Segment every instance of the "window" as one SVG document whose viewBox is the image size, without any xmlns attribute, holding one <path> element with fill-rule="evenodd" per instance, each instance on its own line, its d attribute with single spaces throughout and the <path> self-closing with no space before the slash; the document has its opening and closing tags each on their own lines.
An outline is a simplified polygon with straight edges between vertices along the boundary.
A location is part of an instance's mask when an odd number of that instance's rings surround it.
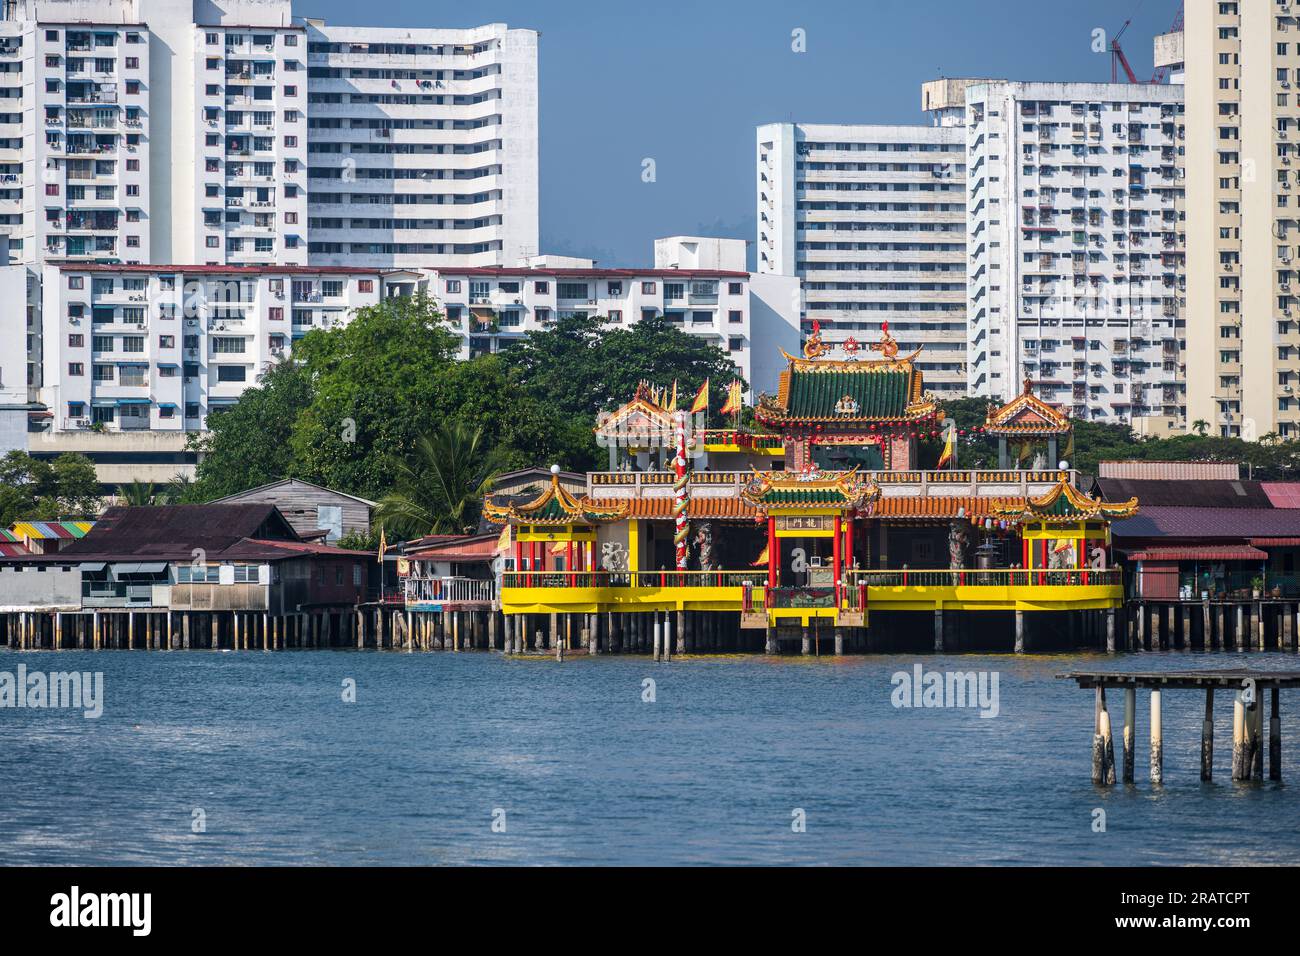
<svg viewBox="0 0 1300 956">
<path fill-rule="evenodd" d="M 557 297 L 563 299 L 588 300 L 588 287 L 587 283 L 564 282 L 557 282 Z"/>
<path fill-rule="evenodd" d="M 656 295 L 656 282 L 642 282 L 641 287 L 641 291 L 643 295 Z"/>
<path fill-rule="evenodd" d="M 215 336 L 212 340 L 212 354 L 241 354 L 245 352 L 245 339 L 237 337 L 229 337 Z"/>
<path fill-rule="evenodd" d="M 84 364 L 79 362 L 75 362 L 68 365 L 68 375 L 71 377 L 78 377 L 84 375 Z"/>
<path fill-rule="evenodd" d="M 72 348 L 77 348 L 84 347 L 84 335 L 80 333 L 76 333 L 68 335 L 68 346 Z"/>
<path fill-rule="evenodd" d="M 84 289 L 84 277 L 80 276 L 70 276 L 68 280 L 68 289 Z"/>
<path fill-rule="evenodd" d="M 298 137 L 294 135 L 286 135 L 284 138 L 284 144 L 286 148 L 296 148 L 298 144 Z"/>
<path fill-rule="evenodd" d="M 168 349 L 173 348 L 175 344 L 175 339 L 174 335 L 159 335 L 159 348 Z"/>
<path fill-rule="evenodd" d="M 448 279 L 446 282 L 446 292 L 449 294 L 459 294 L 461 290 L 461 284 L 460 280 L 454 279 Z"/>
<path fill-rule="evenodd" d="M 534 293 L 537 295 L 549 295 L 549 282 L 545 281 L 534 281 Z"/>
<path fill-rule="evenodd" d="M 369 293 L 373 291 L 373 280 L 367 279 L 358 280 L 358 293 Z"/>
<path fill-rule="evenodd" d="M 728 338 L 728 351 L 734 352 L 743 350 L 743 339 L 737 336 L 733 336 Z"/>
<path fill-rule="evenodd" d="M 743 323 L 743 312 L 740 310 L 729 310 L 728 315 L 728 322 L 732 324 L 739 324 Z"/>
<path fill-rule="evenodd" d="M 728 285 L 728 293 L 731 295 L 738 295 L 743 294 L 743 285 L 739 282 L 730 282 Z"/>
<path fill-rule="evenodd" d="M 621 281 L 617 282 L 612 281 L 608 283 L 608 295 L 611 297 L 621 297 L 623 294 Z"/>
<path fill-rule="evenodd" d="M 283 320 L 284 314 L 283 307 L 270 307 L 268 310 L 268 319 L 272 321 L 278 321 Z"/>
<path fill-rule="evenodd" d="M 225 365 L 217 367 L 217 378 L 218 382 L 242 382 L 246 381 L 246 369 L 244 366 L 232 365 Z"/>
</svg>

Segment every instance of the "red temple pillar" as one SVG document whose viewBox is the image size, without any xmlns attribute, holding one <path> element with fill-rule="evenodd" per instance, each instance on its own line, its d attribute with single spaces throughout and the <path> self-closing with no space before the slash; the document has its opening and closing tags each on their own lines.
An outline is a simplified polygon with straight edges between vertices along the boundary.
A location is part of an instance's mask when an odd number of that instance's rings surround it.
<svg viewBox="0 0 1300 956">
<path fill-rule="evenodd" d="M 850 512 L 845 523 L 845 536 L 844 555 L 843 562 L 846 569 L 852 569 L 854 565 L 854 514 Z"/>
<path fill-rule="evenodd" d="M 566 549 L 565 570 L 568 572 L 573 572 L 574 552 L 573 542 L 571 540 L 566 543 Z M 569 581 L 573 581 L 571 577 Z"/>
<path fill-rule="evenodd" d="M 833 584 L 836 607 L 840 606 L 842 564 L 842 517 L 837 513 L 833 520 L 833 549 L 832 558 Z"/>
<path fill-rule="evenodd" d="M 768 588 L 775 588 L 777 583 L 779 564 L 779 551 L 777 542 L 775 517 L 768 515 L 768 544 L 767 548 L 768 564 Z"/>
</svg>

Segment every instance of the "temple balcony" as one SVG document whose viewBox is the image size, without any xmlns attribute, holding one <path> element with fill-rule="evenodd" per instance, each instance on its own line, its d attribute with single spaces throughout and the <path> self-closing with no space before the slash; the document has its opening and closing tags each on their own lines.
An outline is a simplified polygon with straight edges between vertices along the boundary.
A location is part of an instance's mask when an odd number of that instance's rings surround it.
<svg viewBox="0 0 1300 956">
<path fill-rule="evenodd" d="M 502 574 L 501 607 L 505 613 L 576 613 L 684 610 L 740 613 L 746 626 L 762 626 L 782 620 L 807 622 L 812 618 L 829 619 L 840 625 L 863 626 L 870 611 L 1052 611 L 1115 608 L 1123 603 L 1122 573 L 1118 568 L 1098 569 L 897 569 L 847 570 L 839 587 L 782 586 L 766 588 L 766 570 L 597 572 L 511 571 Z"/>
<path fill-rule="evenodd" d="M 863 479 L 873 481 L 880 487 L 883 497 L 1025 497 L 1047 494 L 1063 479 L 1077 487 L 1080 474 L 1075 470 L 995 470 L 943 470 L 867 471 L 859 472 Z M 590 498 L 604 500 L 649 497 L 671 497 L 674 474 L 670 471 L 608 471 L 588 473 L 587 494 Z M 692 495 L 706 497 L 737 497 L 753 477 L 752 471 L 695 471 L 690 476 Z"/>
</svg>

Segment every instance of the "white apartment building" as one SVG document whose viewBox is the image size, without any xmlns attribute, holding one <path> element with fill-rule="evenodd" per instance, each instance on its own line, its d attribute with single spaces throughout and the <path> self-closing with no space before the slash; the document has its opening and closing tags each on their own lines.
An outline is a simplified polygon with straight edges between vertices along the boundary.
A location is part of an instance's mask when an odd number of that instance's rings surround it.
<svg viewBox="0 0 1300 956">
<path fill-rule="evenodd" d="M 807 334 L 818 321 L 823 340 L 835 347 L 852 338 L 864 347 L 879 340 L 884 322 L 905 351 L 923 347 L 916 364 L 924 370 L 927 386 L 940 396 L 959 397 L 967 391 L 966 303 L 965 136 L 936 112 L 934 126 L 819 125 L 779 123 L 760 126 L 757 131 L 757 272 L 797 276 L 804 283 L 803 332 Z"/>
<path fill-rule="evenodd" d="M 346 320 L 352 309 L 377 303 L 383 294 L 383 278 L 374 270 L 323 267 L 139 266 L 68 263 L 48 263 L 43 267 L 42 313 L 46 356 L 42 399 L 53 415 L 52 432 L 120 432 L 144 430 L 178 433 L 205 429 L 207 416 L 236 401 L 263 371 L 289 354 L 293 341 L 314 328 L 329 328 Z"/>
<path fill-rule="evenodd" d="M 1266 0 L 1208 0 L 1186 6 L 1184 32 L 1163 38 L 1176 71 L 1182 60 L 1187 106 L 1188 417 L 1192 423 L 1206 422 L 1212 433 L 1254 440 L 1270 434 L 1294 440 L 1300 431 L 1300 211 L 1300 5 Z"/>
<path fill-rule="evenodd" d="M 19 0 L 6 6 L 0 28 L 0 228 L 7 234 L 15 261 L 34 265 L 46 256 L 91 261 L 147 261 L 151 252 L 151 222 L 148 187 L 151 168 L 149 115 L 150 32 L 128 3 L 105 2 L 101 22 L 82 21 L 83 4 Z"/>
<path fill-rule="evenodd" d="M 1183 221 L 1183 91 L 1179 85 L 987 82 L 966 85 L 969 393 L 1005 402 L 1032 380 L 1037 394 L 1068 409 L 1076 417 L 1102 421 L 1128 421 L 1141 431 L 1161 434 L 1183 427 L 1187 414 L 1183 383 L 1186 226 Z"/>
<path fill-rule="evenodd" d="M 538 253 L 537 32 L 494 24 L 467 30 L 419 30 L 330 26 L 308 19 L 308 142 L 309 262 L 322 265 L 363 265 L 378 268 L 407 269 L 448 265 L 501 266 Z"/>
</svg>

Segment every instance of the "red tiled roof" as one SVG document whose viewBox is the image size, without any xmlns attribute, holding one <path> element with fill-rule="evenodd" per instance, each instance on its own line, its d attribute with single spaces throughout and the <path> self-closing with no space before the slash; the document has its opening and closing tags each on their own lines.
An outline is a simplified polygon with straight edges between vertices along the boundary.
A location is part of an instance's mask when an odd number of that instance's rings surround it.
<svg viewBox="0 0 1300 956">
<path fill-rule="evenodd" d="M 1261 487 L 1264 493 L 1275 508 L 1300 508 L 1300 482 L 1261 482 Z"/>
<path fill-rule="evenodd" d="M 580 268 L 477 267 L 441 268 L 436 270 L 442 277 L 473 276 L 529 277 L 592 278 L 680 278 L 684 279 L 701 278 L 748 278 L 750 273 L 739 271 L 687 269 Z"/>
<path fill-rule="evenodd" d="M 1127 558 L 1131 561 L 1231 561 L 1237 560 L 1250 561 L 1268 560 L 1267 553 L 1256 548 L 1242 545 L 1192 545 L 1169 545 L 1149 548 L 1139 551 L 1127 552 Z"/>
<path fill-rule="evenodd" d="M 691 519 L 718 519 L 757 520 L 762 514 L 760 510 L 739 498 L 716 498 L 696 497 L 689 500 L 687 514 Z M 639 498 L 630 500 L 628 517 L 639 519 L 659 519 L 668 520 L 672 518 L 673 501 L 670 497 L 655 498 Z M 584 504 L 599 508 L 616 506 L 627 499 L 585 499 Z"/>
<path fill-rule="evenodd" d="M 436 560 L 464 563 L 490 561 L 496 556 L 499 534 L 469 536 L 451 536 L 450 539 L 431 546 L 407 553 L 406 557 L 415 560 Z"/>
<path fill-rule="evenodd" d="M 332 266 L 235 265 L 165 264 L 114 264 L 51 260 L 48 264 L 57 265 L 61 272 L 131 272 L 155 274 L 185 273 L 190 274 L 260 274 L 283 275 L 339 274 L 372 276 L 380 274 L 382 270 L 371 268 Z"/>
</svg>

